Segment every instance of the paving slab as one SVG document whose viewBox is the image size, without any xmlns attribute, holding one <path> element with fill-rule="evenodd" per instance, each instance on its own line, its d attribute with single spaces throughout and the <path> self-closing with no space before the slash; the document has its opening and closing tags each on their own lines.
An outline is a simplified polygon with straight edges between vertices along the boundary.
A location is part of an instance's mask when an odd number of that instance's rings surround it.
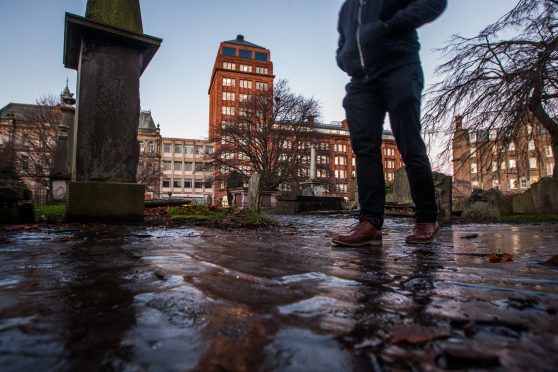
<svg viewBox="0 0 558 372">
<path fill-rule="evenodd" d="M 405 219 L 387 219 L 383 248 L 340 248 L 329 243 L 332 236 L 347 229 L 355 220 L 339 216 L 278 217 L 282 227 L 271 230 L 217 230 L 193 227 L 178 228 L 96 225 L 87 226 L 45 227 L 24 231 L 4 231 L 0 239 L 0 371 L 64 371 L 69 370 L 180 371 L 190 370 L 287 371 L 449 370 L 460 369 L 527 370 L 552 371 L 558 364 L 558 266 L 545 263 L 558 254 L 558 225 L 549 223 L 516 225 L 498 224 L 446 226 L 435 244 L 422 246 L 406 245 L 404 239 L 412 221 Z M 491 253 L 502 260 L 490 262 Z"/>
</svg>

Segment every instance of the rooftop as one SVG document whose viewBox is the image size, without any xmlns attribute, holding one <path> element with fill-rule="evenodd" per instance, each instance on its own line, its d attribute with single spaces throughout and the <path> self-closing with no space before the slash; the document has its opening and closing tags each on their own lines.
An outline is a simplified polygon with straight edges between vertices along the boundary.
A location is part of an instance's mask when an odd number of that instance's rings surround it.
<svg viewBox="0 0 558 372">
<path fill-rule="evenodd" d="M 244 35 L 239 34 L 234 40 L 225 41 L 222 43 L 232 44 L 242 46 L 253 47 L 251 48 L 267 49 L 263 47 L 247 41 L 244 39 Z"/>
</svg>

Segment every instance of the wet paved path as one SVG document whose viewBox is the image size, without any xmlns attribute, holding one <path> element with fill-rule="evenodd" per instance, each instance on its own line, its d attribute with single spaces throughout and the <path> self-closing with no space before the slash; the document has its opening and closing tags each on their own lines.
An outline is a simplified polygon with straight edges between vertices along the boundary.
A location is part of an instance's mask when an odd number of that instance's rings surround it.
<svg viewBox="0 0 558 372">
<path fill-rule="evenodd" d="M 293 224 L 274 231 L 239 231 L 235 233 L 203 229 L 144 229 L 117 227 L 102 228 L 83 236 L 71 231 L 45 230 L 4 234 L 0 249 L 0 371 L 59 371 L 115 370 L 130 371 L 241 370 L 313 371 L 426 370 L 465 368 L 491 368 L 503 370 L 554 370 L 558 364 L 558 268 L 540 264 L 558 253 L 558 224 L 520 225 L 458 225 L 444 228 L 438 242 L 429 248 L 405 245 L 404 237 L 411 224 L 408 220 L 387 220 L 383 248 L 342 249 L 329 244 L 332 235 L 350 226 L 352 219 L 328 217 L 283 217 L 280 222 Z M 512 253 L 514 262 L 488 263 L 487 253 Z M 478 238 L 463 239 L 474 232 Z"/>
</svg>

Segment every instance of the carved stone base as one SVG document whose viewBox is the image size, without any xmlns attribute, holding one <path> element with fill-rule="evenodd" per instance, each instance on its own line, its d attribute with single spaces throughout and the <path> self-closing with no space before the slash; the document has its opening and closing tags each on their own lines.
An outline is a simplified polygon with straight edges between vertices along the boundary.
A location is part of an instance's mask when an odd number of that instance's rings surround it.
<svg viewBox="0 0 558 372">
<path fill-rule="evenodd" d="M 67 222 L 139 222 L 143 221 L 144 215 L 144 199 L 145 185 L 134 183 L 83 182 L 70 182 L 69 184 L 66 211 Z"/>
</svg>

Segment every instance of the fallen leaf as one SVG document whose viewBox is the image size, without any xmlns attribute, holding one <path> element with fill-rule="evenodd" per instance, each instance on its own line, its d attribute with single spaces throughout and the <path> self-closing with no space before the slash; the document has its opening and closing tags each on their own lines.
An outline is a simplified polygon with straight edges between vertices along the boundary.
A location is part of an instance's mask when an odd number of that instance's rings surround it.
<svg viewBox="0 0 558 372">
<path fill-rule="evenodd" d="M 489 262 L 494 263 L 499 262 L 503 259 L 501 257 L 493 253 L 488 256 Z"/>
<path fill-rule="evenodd" d="M 513 255 L 507 253 L 503 253 L 502 256 L 503 260 L 507 262 L 512 262 L 513 260 Z"/>
<path fill-rule="evenodd" d="M 416 325 L 395 325 L 390 332 L 390 338 L 392 342 L 397 343 L 405 342 L 413 344 L 417 344 L 441 338 L 445 338 L 451 336 L 451 329 L 448 327 L 428 327 Z"/>
</svg>

